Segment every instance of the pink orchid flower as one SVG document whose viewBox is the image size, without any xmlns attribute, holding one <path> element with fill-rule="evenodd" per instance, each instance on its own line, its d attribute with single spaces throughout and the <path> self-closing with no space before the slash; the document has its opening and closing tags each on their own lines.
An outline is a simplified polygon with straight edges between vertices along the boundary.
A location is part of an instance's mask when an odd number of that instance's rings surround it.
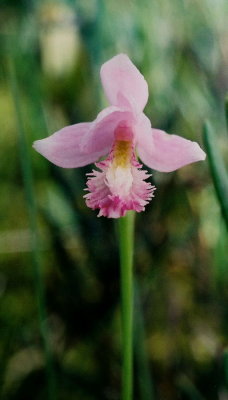
<svg viewBox="0 0 228 400">
<path fill-rule="evenodd" d="M 148 99 L 148 86 L 143 76 L 125 54 L 119 54 L 102 65 L 100 73 L 103 87 L 106 95 L 111 105 L 100 112 L 94 122 L 80 123 L 65 127 L 49 137 L 34 142 L 34 148 L 51 162 L 63 168 L 77 168 L 97 161 L 102 157 L 107 156 L 107 158 L 95 164 L 99 170 L 94 170 L 88 175 L 87 188 L 88 193 L 84 196 L 88 207 L 99 210 L 98 216 L 105 216 L 111 218 L 118 218 L 124 216 L 128 210 L 143 211 L 146 205 L 154 195 L 155 187 L 145 180 L 150 176 L 137 161 L 136 153 L 145 165 L 153 169 L 164 172 L 170 172 L 191 163 L 205 159 L 206 155 L 196 142 L 190 141 L 176 135 L 170 135 L 160 130 L 152 128 L 149 120 L 143 112 Z"/>
</svg>

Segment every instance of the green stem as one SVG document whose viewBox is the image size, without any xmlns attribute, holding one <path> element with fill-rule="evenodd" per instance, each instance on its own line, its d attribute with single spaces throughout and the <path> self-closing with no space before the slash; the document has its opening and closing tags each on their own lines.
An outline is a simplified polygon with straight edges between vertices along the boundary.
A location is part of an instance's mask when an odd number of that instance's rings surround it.
<svg viewBox="0 0 228 400">
<path fill-rule="evenodd" d="M 120 253 L 121 275 L 121 290 L 122 312 L 122 354 L 123 358 L 122 371 L 122 400 L 131 400 L 133 391 L 133 352 L 132 348 L 133 344 L 133 275 L 132 271 L 133 263 L 133 248 L 134 226 L 134 212 L 128 212 L 126 216 L 119 219 L 119 241 Z"/>
</svg>

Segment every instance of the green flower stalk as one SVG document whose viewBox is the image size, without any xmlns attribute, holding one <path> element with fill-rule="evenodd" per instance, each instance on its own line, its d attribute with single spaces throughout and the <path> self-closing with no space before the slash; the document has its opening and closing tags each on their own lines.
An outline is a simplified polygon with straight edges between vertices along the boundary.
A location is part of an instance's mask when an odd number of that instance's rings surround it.
<svg viewBox="0 0 228 400">
<path fill-rule="evenodd" d="M 122 400 L 132 400 L 133 372 L 133 260 L 134 238 L 134 212 L 128 212 L 126 216 L 118 220 L 119 240 L 121 275 L 121 297 L 122 309 L 121 307 L 122 315 Z"/>
</svg>

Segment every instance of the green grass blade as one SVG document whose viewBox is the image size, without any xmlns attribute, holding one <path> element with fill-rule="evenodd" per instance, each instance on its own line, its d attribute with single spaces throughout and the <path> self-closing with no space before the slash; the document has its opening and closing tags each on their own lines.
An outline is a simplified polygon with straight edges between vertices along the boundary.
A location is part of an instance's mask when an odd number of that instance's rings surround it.
<svg viewBox="0 0 228 400">
<path fill-rule="evenodd" d="M 217 146 L 215 136 L 211 125 L 207 122 L 204 126 L 204 142 L 206 149 L 210 169 L 215 189 L 220 204 L 221 210 L 228 230 L 228 175 L 226 169 L 219 151 Z"/>
<path fill-rule="evenodd" d="M 20 104 L 19 90 L 16 73 L 12 59 L 8 59 L 8 68 L 9 82 L 11 90 L 17 125 L 19 149 L 22 175 L 23 179 L 26 199 L 31 236 L 31 253 L 34 276 L 35 288 L 37 297 L 38 313 L 40 329 L 40 333 L 42 338 L 44 349 L 46 366 L 48 390 L 48 400 L 56 400 L 55 382 L 52 358 L 49 343 L 48 336 L 47 316 L 46 312 L 44 286 L 42 280 L 40 255 L 39 250 L 39 239 L 37 225 L 37 211 L 33 186 L 32 170 L 26 143 L 22 114 Z"/>
<path fill-rule="evenodd" d="M 228 95 L 227 93 L 225 100 L 225 115 L 227 127 L 228 130 Z"/>
<path fill-rule="evenodd" d="M 227 391 L 228 389 L 228 350 L 227 348 L 224 352 L 223 358 L 224 362 L 224 367 L 225 381 L 225 386 Z"/>
</svg>

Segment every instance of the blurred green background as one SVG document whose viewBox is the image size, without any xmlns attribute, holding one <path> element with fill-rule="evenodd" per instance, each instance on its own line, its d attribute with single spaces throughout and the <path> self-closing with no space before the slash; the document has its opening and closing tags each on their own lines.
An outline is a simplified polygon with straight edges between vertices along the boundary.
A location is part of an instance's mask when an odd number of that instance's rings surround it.
<svg viewBox="0 0 228 400">
<path fill-rule="evenodd" d="M 32 141 L 42 138 L 68 124 L 93 120 L 106 103 L 98 74 L 101 64 L 119 52 L 126 52 L 144 75 L 149 85 L 150 97 L 145 111 L 154 126 L 196 141 L 205 149 L 202 138 L 203 123 L 210 118 L 216 151 L 220 152 L 218 158 L 226 161 L 228 154 L 224 101 L 227 89 L 228 51 L 228 33 L 227 26 L 228 4 L 226 0 L 70 0 L 66 1 L 0 0 L 0 117 L 1 125 L 0 146 L 1 150 L 0 165 L 1 182 L 0 213 L 0 398 L 4 400 L 72 400 L 118 400 L 120 395 L 121 356 L 118 249 L 114 221 L 96 217 L 96 213 L 86 208 L 82 197 L 86 179 L 85 174 L 92 166 L 74 170 L 64 170 L 53 166 L 32 149 Z M 156 196 L 136 220 L 135 265 L 135 400 L 228 400 L 228 282 L 227 231 L 211 177 L 220 181 L 220 199 L 226 199 L 225 180 L 210 172 L 209 156 L 206 161 L 187 166 L 173 173 L 164 174 L 153 171 L 153 181 L 157 187 Z"/>
</svg>

